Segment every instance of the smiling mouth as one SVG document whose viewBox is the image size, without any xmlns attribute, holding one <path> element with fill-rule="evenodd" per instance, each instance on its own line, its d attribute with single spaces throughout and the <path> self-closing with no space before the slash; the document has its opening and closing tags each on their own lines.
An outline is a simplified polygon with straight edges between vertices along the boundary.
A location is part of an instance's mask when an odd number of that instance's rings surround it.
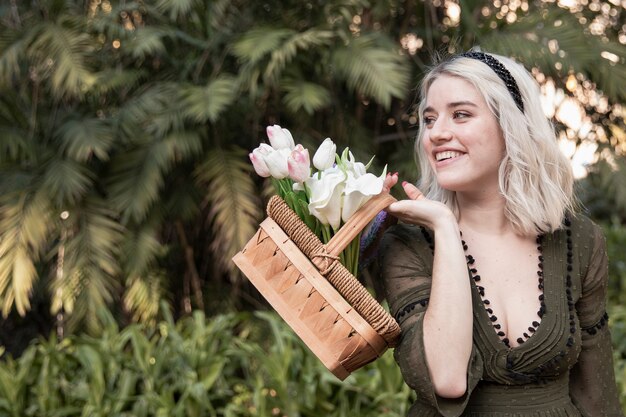
<svg viewBox="0 0 626 417">
<path fill-rule="evenodd" d="M 435 158 L 437 161 L 441 161 L 461 156 L 463 154 L 462 153 L 454 151 L 443 151 L 445 152 L 440 152 L 435 154 Z"/>
</svg>

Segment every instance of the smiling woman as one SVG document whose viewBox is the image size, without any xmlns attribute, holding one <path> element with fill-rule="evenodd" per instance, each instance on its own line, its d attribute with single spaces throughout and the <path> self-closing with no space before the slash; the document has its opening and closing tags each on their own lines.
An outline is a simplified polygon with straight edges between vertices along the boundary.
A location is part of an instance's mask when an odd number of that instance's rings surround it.
<svg viewBox="0 0 626 417">
<path fill-rule="evenodd" d="M 451 57 L 435 66 L 423 79 L 420 106 L 421 123 L 416 145 L 422 176 L 418 187 L 403 181 L 407 199 L 391 204 L 387 211 L 403 222 L 387 231 L 382 240 L 380 262 L 390 308 L 403 331 L 395 356 L 407 384 L 418 393 L 409 416 L 536 417 L 622 416 L 615 385 L 609 329 L 606 325 L 607 260 L 605 242 L 599 227 L 575 210 L 571 166 L 559 149 L 553 129 L 541 110 L 539 88 L 526 69 L 509 59 L 475 51 Z M 386 188 L 394 185 L 398 177 L 387 177 Z"/>
<path fill-rule="evenodd" d="M 444 189 L 460 191 L 476 187 L 497 189 L 497 184 L 488 184 L 489 179 L 497 182 L 500 163 L 504 155 L 504 142 L 495 116 L 490 110 L 481 94 L 468 81 L 454 76 L 442 75 L 431 84 L 425 110 L 423 112 L 424 126 L 421 143 L 426 159 L 436 172 L 438 183 Z"/>
</svg>

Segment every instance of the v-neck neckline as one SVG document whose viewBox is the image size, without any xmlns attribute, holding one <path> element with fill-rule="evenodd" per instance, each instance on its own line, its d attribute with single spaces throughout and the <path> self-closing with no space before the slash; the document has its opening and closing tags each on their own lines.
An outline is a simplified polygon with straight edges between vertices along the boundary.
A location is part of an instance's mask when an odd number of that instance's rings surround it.
<svg viewBox="0 0 626 417">
<path fill-rule="evenodd" d="M 473 296 L 475 301 L 472 305 L 479 310 L 473 313 L 479 318 L 478 322 L 482 325 L 484 331 L 495 350 L 511 352 L 522 350 L 535 344 L 534 341 L 540 339 L 539 334 L 545 327 L 545 321 L 548 315 L 553 313 L 553 308 L 557 304 L 549 302 L 548 297 L 549 292 L 545 290 L 548 286 L 548 279 L 552 274 L 552 257 L 548 257 L 544 256 L 548 242 L 554 247 L 554 235 L 548 238 L 548 235 L 544 235 L 542 239 L 542 250 L 540 254 L 543 258 L 541 259 L 542 265 L 543 302 L 540 301 L 540 307 L 545 305 L 545 310 L 542 317 L 538 317 L 539 324 L 525 341 L 515 346 L 507 346 L 502 337 L 497 334 L 499 330 L 495 328 L 494 323 L 490 318 L 495 314 L 495 310 L 491 315 L 487 310 L 489 308 L 480 293 L 479 286 L 474 280 L 474 276 L 470 269 L 473 268 L 469 264 L 467 269 Z M 511 336 L 507 332 L 505 337 Z"/>
<path fill-rule="evenodd" d="M 498 351 L 518 351 L 534 344 L 534 340 L 538 339 L 539 333 L 542 333 L 545 326 L 544 321 L 551 310 L 550 308 L 539 321 L 538 319 L 539 325 L 529 338 L 522 343 L 515 346 L 507 346 L 501 337 L 497 334 L 498 330 L 494 326 L 493 322 L 490 320 L 490 316 L 486 309 L 487 308 L 480 294 L 476 284 L 471 277 L 471 273 L 468 268 L 468 273 L 472 279 L 470 283 L 473 293 L 473 297 L 475 297 L 474 308 L 478 310 L 473 313 L 478 316 L 479 320 L 477 320 L 483 328 L 484 332 L 494 348 Z M 547 306 L 548 303 L 544 295 L 544 302 Z"/>
</svg>

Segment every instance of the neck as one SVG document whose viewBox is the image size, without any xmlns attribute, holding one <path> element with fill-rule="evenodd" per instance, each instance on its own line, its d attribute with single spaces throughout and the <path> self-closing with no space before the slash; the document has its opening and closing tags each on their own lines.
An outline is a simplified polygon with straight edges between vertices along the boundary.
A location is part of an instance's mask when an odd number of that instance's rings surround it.
<svg viewBox="0 0 626 417">
<path fill-rule="evenodd" d="M 473 194 L 463 193 L 457 193 L 457 199 L 459 210 L 459 222 L 461 229 L 483 234 L 500 235 L 513 232 L 512 225 L 505 215 L 505 199 L 498 193 Z"/>
</svg>

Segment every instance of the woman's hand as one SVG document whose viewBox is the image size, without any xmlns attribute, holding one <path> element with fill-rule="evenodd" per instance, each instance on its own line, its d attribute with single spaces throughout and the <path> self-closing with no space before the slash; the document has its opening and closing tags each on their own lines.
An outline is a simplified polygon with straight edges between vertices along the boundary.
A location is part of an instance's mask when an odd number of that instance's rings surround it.
<svg viewBox="0 0 626 417">
<path fill-rule="evenodd" d="M 425 226 L 435 231 L 444 222 L 456 221 L 456 218 L 449 208 L 443 203 L 427 199 L 419 189 L 412 184 L 405 181 L 401 184 L 408 199 L 398 201 L 393 203 L 386 209 L 388 213 L 396 217 L 406 223 L 416 224 Z"/>
<path fill-rule="evenodd" d="M 391 188 L 397 184 L 398 180 L 398 173 L 396 172 L 394 173 L 387 173 L 385 180 L 384 180 L 382 193 L 390 193 Z"/>
</svg>

